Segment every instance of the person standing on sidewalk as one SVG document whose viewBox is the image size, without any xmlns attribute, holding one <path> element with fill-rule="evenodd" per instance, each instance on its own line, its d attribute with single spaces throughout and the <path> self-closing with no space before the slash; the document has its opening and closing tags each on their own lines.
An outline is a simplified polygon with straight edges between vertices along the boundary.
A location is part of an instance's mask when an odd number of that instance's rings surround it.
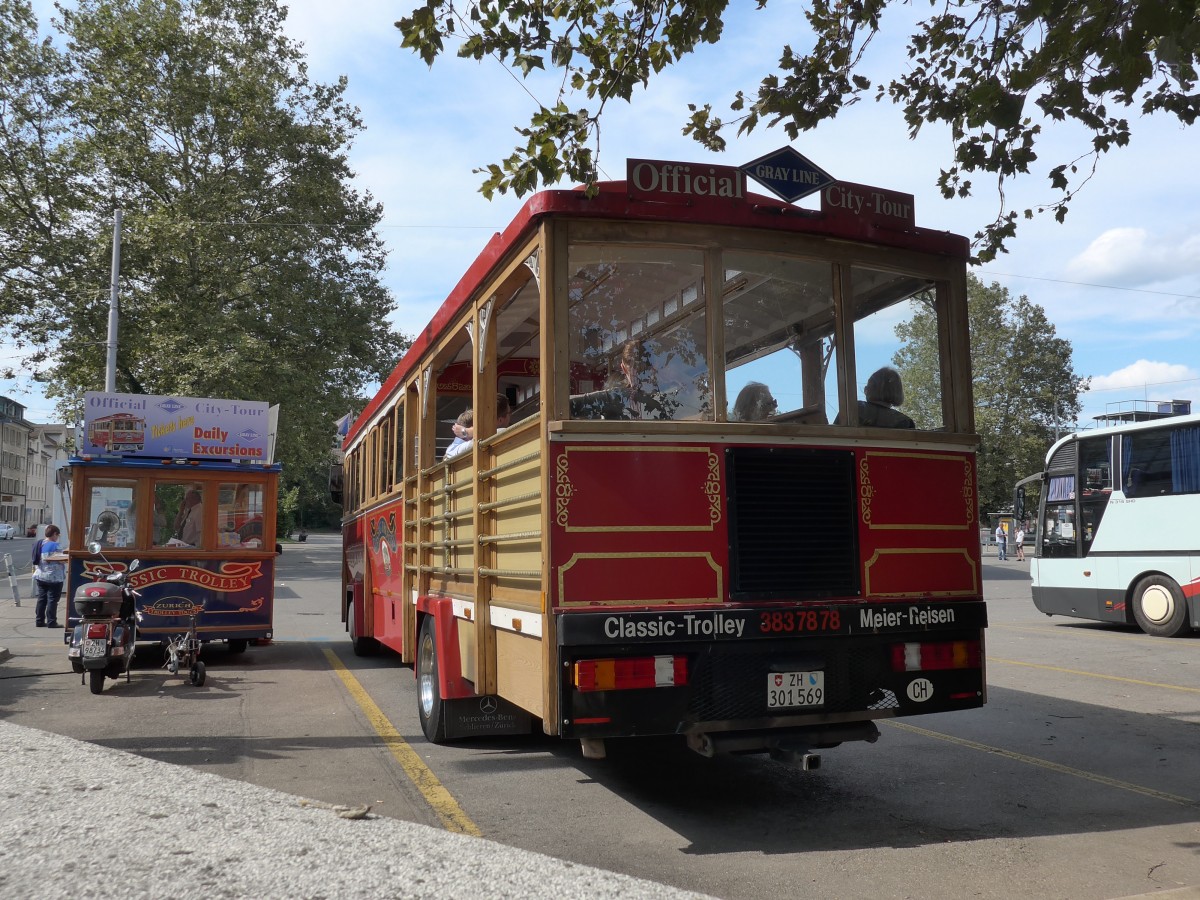
<svg viewBox="0 0 1200 900">
<path fill-rule="evenodd" d="M 1006 561 L 1006 533 L 1002 523 L 997 526 L 995 534 L 998 550 L 998 561 Z"/>
<path fill-rule="evenodd" d="M 45 531 L 45 538 L 35 546 L 36 565 L 34 579 L 37 592 L 37 601 L 35 609 L 35 626 L 41 627 L 61 628 L 57 620 L 57 608 L 62 594 L 65 577 L 65 563 L 59 558 L 63 551 L 57 540 L 61 531 L 56 525 L 48 525 Z"/>
</svg>

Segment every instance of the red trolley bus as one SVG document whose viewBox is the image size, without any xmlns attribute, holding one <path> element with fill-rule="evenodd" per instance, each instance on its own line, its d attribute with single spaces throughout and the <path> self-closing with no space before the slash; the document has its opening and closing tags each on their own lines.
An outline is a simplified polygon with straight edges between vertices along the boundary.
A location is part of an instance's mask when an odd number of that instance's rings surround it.
<svg viewBox="0 0 1200 900">
<path fill-rule="evenodd" d="M 819 749 L 877 737 L 879 719 L 978 707 L 985 702 L 984 633 L 965 279 L 968 241 L 915 225 L 911 196 L 841 181 L 823 189 L 820 212 L 749 193 L 738 169 L 630 159 L 626 181 L 601 184 L 597 193 L 554 189 L 534 195 L 504 232 L 495 236 L 348 431 L 334 482 L 345 509 L 342 613 L 356 653 L 385 647 L 416 668 L 421 726 L 431 741 L 524 730 L 536 721 L 547 734 L 580 740 L 585 756 L 603 756 L 605 738 L 675 734 L 700 753 L 768 751 L 815 766 Z M 860 401 L 858 388 L 895 347 L 895 324 L 918 315 L 936 332 L 918 427 L 878 427 L 912 422 L 894 409 Z M 449 447 L 467 411 L 474 415 L 466 445 Z M 896 373 L 884 371 L 885 400 L 900 401 Z"/>
<path fill-rule="evenodd" d="M 118 413 L 93 420 L 88 427 L 87 439 L 89 443 L 110 452 L 134 452 L 143 450 L 145 443 L 145 419 L 134 415 L 125 413 Z"/>
</svg>

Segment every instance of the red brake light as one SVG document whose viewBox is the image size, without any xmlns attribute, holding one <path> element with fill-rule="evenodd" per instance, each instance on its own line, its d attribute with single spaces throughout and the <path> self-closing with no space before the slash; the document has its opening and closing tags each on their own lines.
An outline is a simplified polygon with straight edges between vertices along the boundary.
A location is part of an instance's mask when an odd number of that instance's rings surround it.
<svg viewBox="0 0 1200 900">
<path fill-rule="evenodd" d="M 892 667 L 894 671 L 918 671 L 979 668 L 981 664 L 981 645 L 979 641 L 957 641 L 953 642 L 916 642 L 892 645 Z"/>
<path fill-rule="evenodd" d="M 107 624 L 103 623 L 90 623 L 87 628 L 86 637 L 90 639 L 102 639 L 107 638 Z"/>
<path fill-rule="evenodd" d="M 683 656 L 657 656 L 651 657 L 581 660 L 573 665 L 573 685 L 580 691 L 620 690 L 678 686 L 687 684 L 687 659 Z"/>
</svg>

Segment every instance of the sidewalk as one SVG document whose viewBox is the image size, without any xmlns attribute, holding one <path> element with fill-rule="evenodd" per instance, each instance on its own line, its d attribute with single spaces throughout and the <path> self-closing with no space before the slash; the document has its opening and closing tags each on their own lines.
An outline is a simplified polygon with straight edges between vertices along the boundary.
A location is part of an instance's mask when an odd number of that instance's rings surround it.
<svg viewBox="0 0 1200 900">
<path fill-rule="evenodd" d="M 673 900 L 702 897 L 666 886 L 424 826 L 369 814 L 361 819 L 340 818 L 337 809 L 282 793 L 0 721 L 0 793 L 4 798 L 4 815 L 0 819 L 0 896 L 50 898 L 238 898 L 325 897 L 348 898 L 547 898 L 582 897 L 618 900 Z"/>
</svg>

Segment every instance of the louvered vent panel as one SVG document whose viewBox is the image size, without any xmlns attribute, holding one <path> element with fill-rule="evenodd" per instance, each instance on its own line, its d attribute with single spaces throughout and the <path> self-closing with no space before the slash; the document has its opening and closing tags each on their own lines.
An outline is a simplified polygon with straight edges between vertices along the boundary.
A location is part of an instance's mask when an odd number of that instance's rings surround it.
<svg viewBox="0 0 1200 900">
<path fill-rule="evenodd" d="M 851 451 L 784 448 L 730 448 L 728 455 L 731 561 L 731 594 L 734 599 L 804 599 L 859 595 L 859 571 L 854 455 Z"/>
</svg>

